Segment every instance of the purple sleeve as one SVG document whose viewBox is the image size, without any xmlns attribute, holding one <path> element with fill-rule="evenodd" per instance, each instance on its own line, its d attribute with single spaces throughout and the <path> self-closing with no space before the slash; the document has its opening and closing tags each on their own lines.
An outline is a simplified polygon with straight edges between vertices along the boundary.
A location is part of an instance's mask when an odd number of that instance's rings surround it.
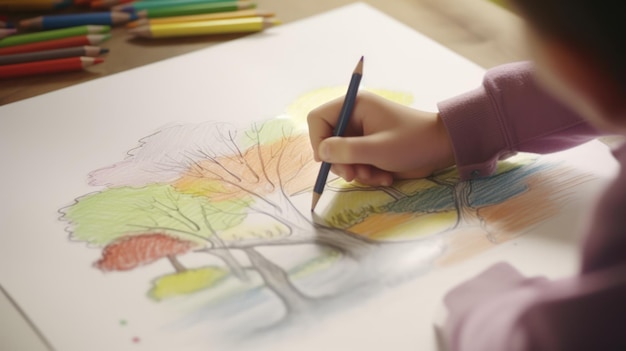
<svg viewBox="0 0 626 351">
<path fill-rule="evenodd" d="M 482 86 L 465 94 L 439 103 L 439 112 L 452 141 L 457 166 L 462 179 L 467 179 L 488 176 L 494 173 L 497 161 L 513 155 L 518 152 L 548 153 L 563 150 L 584 143 L 600 134 L 578 115 L 540 89 L 534 82 L 532 64 L 523 62 L 504 65 L 490 70 L 486 73 Z"/>
<path fill-rule="evenodd" d="M 501 263 L 491 267 L 476 277 L 458 286 L 446 295 L 444 302 L 449 314 L 444 330 L 449 351 L 481 351 L 588 350 L 623 350 L 626 346 L 626 334 L 622 331 L 626 321 L 626 304 L 623 300 L 626 295 L 626 263 L 587 274 L 551 282 L 543 278 L 525 278 L 508 264 Z"/>
<path fill-rule="evenodd" d="M 626 243 L 625 236 L 626 220 L 623 211 L 626 205 L 626 145 L 613 152 L 622 166 L 619 175 L 601 200 L 595 218 L 584 243 L 582 272 L 569 278 L 551 281 L 543 278 L 526 278 L 509 265 L 503 263 L 492 266 L 484 272 L 452 289 L 443 299 L 449 315 L 443 330 L 446 341 L 451 351 L 473 351 L 508 350 L 512 351 L 551 350 L 626 350 L 626 334 L 623 327 L 626 323 Z M 492 69 L 486 75 L 482 86 L 466 94 L 440 103 L 440 115 L 450 135 L 459 171 L 463 179 L 493 174 L 497 161 L 518 152 L 548 153 L 565 149 L 585 142 L 601 134 L 576 114 L 545 93 L 535 84 L 531 65 L 527 63 L 516 63 Z"/>
</svg>

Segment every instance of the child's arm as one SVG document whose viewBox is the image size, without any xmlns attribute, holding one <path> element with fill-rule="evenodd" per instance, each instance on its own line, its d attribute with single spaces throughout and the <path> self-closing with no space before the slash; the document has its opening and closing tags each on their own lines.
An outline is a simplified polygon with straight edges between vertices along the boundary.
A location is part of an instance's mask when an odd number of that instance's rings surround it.
<svg viewBox="0 0 626 351">
<path fill-rule="evenodd" d="M 350 181 L 355 180 L 368 185 L 389 185 L 393 179 L 423 177 L 456 163 L 463 179 L 486 176 L 493 173 L 497 161 L 520 151 L 544 153 L 557 151 L 583 143 L 599 134 L 576 114 L 538 88 L 532 78 L 532 67 L 524 62 L 502 66 L 491 70 L 486 74 L 483 84 L 480 88 L 439 104 L 440 113 L 423 112 L 384 99 L 369 93 L 360 93 L 345 137 L 331 137 L 341 106 L 342 99 L 335 100 L 316 109 L 309 114 L 309 131 L 315 159 L 333 163 L 333 172 Z"/>
<path fill-rule="evenodd" d="M 491 69 L 485 76 L 482 86 L 461 96 L 439 103 L 440 115 L 452 140 L 456 163 L 462 178 L 467 179 L 491 175 L 495 169 L 497 161 L 509 157 L 517 152 L 549 153 L 566 149 L 586 142 L 601 134 L 581 117 L 537 86 L 533 74 L 533 67 L 528 63 L 514 63 Z"/>
<path fill-rule="evenodd" d="M 626 265 L 617 265 L 593 272 L 555 281 L 539 278 L 525 278 L 508 264 L 500 263 L 491 267 L 476 277 L 458 286 L 445 296 L 444 302 L 448 310 L 448 317 L 442 332 L 448 351 L 476 351 L 503 350 L 512 351 L 557 350 L 624 350 L 626 346 L 626 333 L 622 330 L 626 319 L 626 305 L 623 300 L 626 295 Z"/>
</svg>

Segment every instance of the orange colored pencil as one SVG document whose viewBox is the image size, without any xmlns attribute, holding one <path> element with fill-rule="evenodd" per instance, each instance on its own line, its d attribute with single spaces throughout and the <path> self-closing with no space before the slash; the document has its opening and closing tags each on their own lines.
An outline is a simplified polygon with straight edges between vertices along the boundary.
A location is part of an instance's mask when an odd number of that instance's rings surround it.
<svg viewBox="0 0 626 351">
<path fill-rule="evenodd" d="M 67 58 L 41 61 L 26 63 L 0 66 L 0 79 L 14 78 L 24 76 L 35 75 L 82 70 L 90 66 L 104 62 L 104 59 L 97 57 L 73 57 Z"/>
<path fill-rule="evenodd" d="M 77 36 L 59 39 L 12 46 L 0 48 L 0 55 L 5 55 L 22 53 L 39 51 L 63 48 L 87 45 L 97 45 L 110 38 L 110 34 L 92 34 L 88 35 Z"/>
</svg>

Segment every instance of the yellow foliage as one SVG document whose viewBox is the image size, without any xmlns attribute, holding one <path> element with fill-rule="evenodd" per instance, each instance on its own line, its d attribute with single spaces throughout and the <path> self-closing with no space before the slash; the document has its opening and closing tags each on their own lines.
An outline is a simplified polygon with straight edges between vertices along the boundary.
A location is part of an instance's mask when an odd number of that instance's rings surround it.
<svg viewBox="0 0 626 351">
<path fill-rule="evenodd" d="M 177 296 L 193 293 L 203 289 L 209 288 L 229 273 L 223 269 L 218 267 L 204 267 L 202 268 L 187 270 L 183 272 L 168 275 L 158 278 L 153 281 L 153 288 L 149 291 L 148 295 L 156 301 Z"/>
<path fill-rule="evenodd" d="M 411 239 L 417 238 L 435 233 L 443 232 L 453 226 L 456 220 L 456 213 L 451 211 L 418 215 L 411 213 L 385 213 L 372 215 L 362 222 L 350 228 L 351 232 L 376 240 L 388 240 Z"/>
<path fill-rule="evenodd" d="M 306 125 L 306 119 L 309 112 L 317 107 L 334 99 L 344 96 L 347 90 L 345 86 L 336 86 L 317 89 L 301 96 L 287 108 L 287 115 L 291 117 L 297 125 Z M 395 102 L 407 105 L 411 105 L 414 101 L 412 94 L 381 89 L 364 89 L 366 90 Z"/>
</svg>

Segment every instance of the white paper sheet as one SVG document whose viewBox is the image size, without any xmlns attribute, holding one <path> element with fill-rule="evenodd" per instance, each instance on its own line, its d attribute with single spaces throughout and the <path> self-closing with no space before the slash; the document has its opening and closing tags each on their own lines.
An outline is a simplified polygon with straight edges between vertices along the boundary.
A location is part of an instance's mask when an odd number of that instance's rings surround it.
<svg viewBox="0 0 626 351">
<path fill-rule="evenodd" d="M 581 225 L 583 209 L 616 169 L 605 146 L 594 142 L 570 151 L 541 158 L 541 162 L 566 162 L 569 169 L 586 177 L 568 197 L 568 204 L 555 212 L 555 217 L 534 223 L 531 232 L 455 265 L 399 276 L 397 280 L 376 285 L 376 294 L 361 294 L 357 285 L 351 287 L 347 297 L 322 306 L 333 311 L 313 315 L 308 321 L 262 332 L 237 334 L 231 327 L 245 324 L 243 319 L 274 318 L 281 303 L 250 305 L 250 315 L 215 320 L 202 313 L 179 315 L 198 302 L 179 297 L 174 303 L 159 303 L 145 296 L 152 280 L 172 268 L 164 259 L 130 272 L 101 272 L 92 265 L 101 258 L 103 248 L 68 238 L 68 224 L 59 217 L 77 199 L 105 190 L 108 178 L 94 182 L 93 172 L 122 162 L 140 140 L 166 128 L 209 121 L 230 122 L 235 130 L 249 130 L 251 123 L 286 115 L 289 104 L 320 88 L 345 86 L 356 61 L 363 54 L 366 60 L 363 87 L 411 94 L 415 107 L 434 111 L 436 102 L 479 85 L 484 70 L 365 4 L 356 4 L 225 44 L 4 106 L 0 108 L 0 157 L 4 165 L 0 189 L 4 199 L 0 216 L 0 282 L 49 342 L 57 350 L 206 350 L 210 349 L 299 350 L 435 350 L 432 322 L 436 307 L 446 290 L 497 260 L 508 259 L 527 273 L 560 276 L 573 271 L 576 265 L 575 234 Z M 315 247 L 274 253 L 274 260 L 287 267 Z M 428 257 L 440 244 L 419 249 L 410 258 Z M 183 140 L 170 139 L 169 149 L 183 148 Z M 332 206 L 332 196 L 325 193 L 325 206 Z M 136 176 L 142 169 L 135 168 L 125 175 Z M 194 265 L 196 259 L 184 257 L 186 264 Z M 229 325 L 227 337 L 221 331 Z"/>
</svg>

